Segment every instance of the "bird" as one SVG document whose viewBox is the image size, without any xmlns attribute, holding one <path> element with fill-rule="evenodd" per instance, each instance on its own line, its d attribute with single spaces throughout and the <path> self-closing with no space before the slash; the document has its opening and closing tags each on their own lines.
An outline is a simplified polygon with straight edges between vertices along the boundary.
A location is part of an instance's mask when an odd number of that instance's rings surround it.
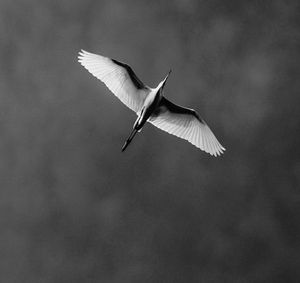
<svg viewBox="0 0 300 283">
<path fill-rule="evenodd" d="M 188 141 L 198 148 L 215 157 L 219 156 L 226 150 L 217 139 L 207 124 L 194 109 L 183 107 L 175 104 L 166 98 L 164 94 L 164 88 L 171 72 L 171 69 L 162 81 L 154 88 L 145 85 L 137 76 L 129 65 L 120 61 L 111 58 L 81 50 L 78 54 L 78 62 L 94 76 L 104 83 L 113 94 L 130 109 L 134 111 L 137 115 L 132 131 L 122 147 L 122 153 L 127 148 L 137 133 L 141 131 L 146 122 L 148 122 L 160 129 L 168 133 Z"/>
</svg>

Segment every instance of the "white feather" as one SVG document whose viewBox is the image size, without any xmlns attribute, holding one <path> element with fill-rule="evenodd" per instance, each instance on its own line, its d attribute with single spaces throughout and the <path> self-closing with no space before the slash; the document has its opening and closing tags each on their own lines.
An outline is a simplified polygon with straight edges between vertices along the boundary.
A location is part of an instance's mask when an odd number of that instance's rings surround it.
<svg viewBox="0 0 300 283">
<path fill-rule="evenodd" d="M 171 112 L 170 109 L 165 110 L 157 116 L 152 116 L 148 121 L 155 126 L 169 133 L 186 140 L 202 150 L 212 155 L 217 156 L 223 153 L 225 150 L 218 141 L 207 124 L 203 120 L 203 123 L 198 120 L 194 115 L 190 114 L 180 114 Z"/>
<path fill-rule="evenodd" d="M 85 67 L 89 72 L 104 83 L 111 91 L 117 97 L 129 108 L 137 113 L 140 111 L 146 98 L 150 91 L 148 87 L 145 86 L 144 88 L 138 89 L 135 85 L 130 76 L 126 68 L 115 63 L 112 59 L 99 55 L 97 55 L 83 50 L 79 53 L 78 60 L 81 65 Z"/>
</svg>

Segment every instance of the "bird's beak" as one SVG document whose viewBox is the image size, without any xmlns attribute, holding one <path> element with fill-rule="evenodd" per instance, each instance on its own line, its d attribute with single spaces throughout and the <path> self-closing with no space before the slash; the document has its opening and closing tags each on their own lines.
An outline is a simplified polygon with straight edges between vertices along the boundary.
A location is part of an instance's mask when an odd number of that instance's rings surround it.
<svg viewBox="0 0 300 283">
<path fill-rule="evenodd" d="M 168 73 L 164 79 L 162 83 L 162 86 L 163 88 L 168 78 L 172 71 L 171 68 Z"/>
</svg>

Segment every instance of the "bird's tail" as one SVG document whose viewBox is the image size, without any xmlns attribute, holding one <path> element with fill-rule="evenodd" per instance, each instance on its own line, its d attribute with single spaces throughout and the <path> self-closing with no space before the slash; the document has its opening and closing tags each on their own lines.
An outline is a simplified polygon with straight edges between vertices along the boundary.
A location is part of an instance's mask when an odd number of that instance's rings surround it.
<svg viewBox="0 0 300 283">
<path fill-rule="evenodd" d="M 127 147 L 131 142 L 134 137 L 138 131 L 136 128 L 134 128 L 131 133 L 130 135 L 124 144 L 122 148 L 122 152 L 125 151 L 125 150 Z"/>
</svg>

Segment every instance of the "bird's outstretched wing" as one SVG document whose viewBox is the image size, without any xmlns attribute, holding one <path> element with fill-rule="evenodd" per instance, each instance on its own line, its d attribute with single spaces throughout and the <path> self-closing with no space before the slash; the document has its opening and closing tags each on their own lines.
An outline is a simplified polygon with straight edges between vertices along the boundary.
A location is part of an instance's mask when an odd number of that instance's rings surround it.
<svg viewBox="0 0 300 283">
<path fill-rule="evenodd" d="M 218 141 L 208 126 L 205 122 L 194 110 L 187 108 L 182 107 L 175 104 L 163 97 L 158 108 L 153 114 L 148 121 L 158 128 L 176 136 L 186 140 L 202 150 L 212 155 L 217 156 L 222 154 L 225 149 Z"/>
<path fill-rule="evenodd" d="M 144 101 L 149 92 L 149 88 L 140 81 L 133 71 L 130 66 L 126 64 L 110 58 L 98 55 L 82 50 L 79 53 L 78 60 L 89 72 L 97 78 L 101 80 L 111 91 L 118 98 L 129 108 L 137 113 L 141 110 Z"/>
</svg>

